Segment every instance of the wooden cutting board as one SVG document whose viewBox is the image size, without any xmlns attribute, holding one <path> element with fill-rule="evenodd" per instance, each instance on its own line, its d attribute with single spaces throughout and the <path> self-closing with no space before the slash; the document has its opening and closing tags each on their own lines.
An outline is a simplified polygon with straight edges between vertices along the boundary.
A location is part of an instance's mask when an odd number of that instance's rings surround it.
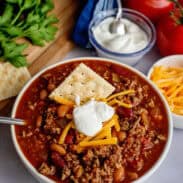
<svg viewBox="0 0 183 183">
<path fill-rule="evenodd" d="M 29 43 L 28 42 L 29 46 L 25 51 L 26 56 L 27 54 L 27 60 L 29 64 L 28 68 L 31 74 L 32 75 L 33 75 L 46 66 L 54 63 L 63 58 L 74 46 L 74 44 L 71 39 L 71 34 L 80 10 L 80 8 L 82 5 L 82 1 L 80 0 L 53 0 L 55 6 L 54 10 L 49 13 L 53 13 L 58 17 L 59 21 L 57 24 L 58 28 L 58 31 L 55 37 L 55 40 L 51 42 L 46 44 L 44 47 L 34 46 Z M 9 99 L 0 102 L 0 115 L 5 115 L 10 112 L 14 99 Z M 16 41 L 20 43 L 23 42 L 27 42 L 26 40 L 22 39 L 20 40 Z"/>
</svg>

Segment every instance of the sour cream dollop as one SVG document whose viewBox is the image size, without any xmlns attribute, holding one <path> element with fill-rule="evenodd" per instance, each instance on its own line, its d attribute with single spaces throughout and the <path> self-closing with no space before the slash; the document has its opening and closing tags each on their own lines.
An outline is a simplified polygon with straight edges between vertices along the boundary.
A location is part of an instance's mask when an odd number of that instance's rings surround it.
<svg viewBox="0 0 183 183">
<path fill-rule="evenodd" d="M 88 136 L 93 136 L 97 134 L 102 128 L 102 122 L 104 122 L 110 119 L 111 119 L 114 114 L 114 109 L 105 103 L 103 102 L 98 102 L 94 100 L 92 100 L 81 106 L 77 106 L 73 111 L 74 122 L 77 130 L 82 133 Z"/>
<path fill-rule="evenodd" d="M 119 31 L 116 32 L 118 33 L 111 33 L 110 30 L 110 26 L 113 21 L 114 21 L 114 17 L 111 17 L 107 18 L 98 25 L 92 29 L 95 38 L 100 45 L 109 50 L 114 52 L 123 53 L 131 53 L 139 51 L 143 49 L 147 46 L 148 42 L 148 38 L 147 35 L 144 30 L 138 26 L 138 25 L 131 21 L 125 18 L 122 18 L 123 23 L 125 28 L 125 35 L 123 30 Z"/>
</svg>

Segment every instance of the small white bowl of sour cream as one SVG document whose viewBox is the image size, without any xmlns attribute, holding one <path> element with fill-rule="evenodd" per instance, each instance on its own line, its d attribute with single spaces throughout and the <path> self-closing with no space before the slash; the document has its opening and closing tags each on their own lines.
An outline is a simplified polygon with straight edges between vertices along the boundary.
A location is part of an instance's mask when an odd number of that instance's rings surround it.
<svg viewBox="0 0 183 183">
<path fill-rule="evenodd" d="M 156 39 L 156 32 L 154 26 L 148 18 L 142 14 L 136 11 L 124 8 L 123 9 L 123 16 L 122 20 L 124 24 L 125 33 L 119 31 L 116 33 L 110 33 L 110 24 L 114 21 L 117 11 L 118 10 L 103 11 L 96 15 L 94 17 L 91 21 L 88 32 L 90 42 L 95 49 L 98 55 L 102 57 L 114 59 L 128 65 L 135 65 L 145 54 L 151 50 L 155 43 Z"/>
<path fill-rule="evenodd" d="M 183 68 L 183 55 L 171 55 L 173 56 L 168 56 L 161 59 L 156 62 L 151 68 L 148 73 L 147 77 L 150 79 L 151 79 L 152 74 L 155 67 L 157 66 L 161 66 L 170 67 L 179 68 L 179 67 Z M 179 115 L 172 112 L 173 122 L 174 127 L 176 128 L 183 129 L 183 115 Z"/>
</svg>

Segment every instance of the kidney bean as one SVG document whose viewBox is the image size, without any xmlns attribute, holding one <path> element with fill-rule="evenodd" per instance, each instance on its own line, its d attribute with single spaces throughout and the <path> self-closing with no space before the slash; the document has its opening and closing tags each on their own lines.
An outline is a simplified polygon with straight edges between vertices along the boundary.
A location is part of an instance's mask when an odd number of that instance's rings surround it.
<svg viewBox="0 0 183 183">
<path fill-rule="evenodd" d="M 40 100 L 37 105 L 37 108 L 42 108 L 45 104 L 45 102 L 41 100 Z"/>
<path fill-rule="evenodd" d="M 73 144 L 73 136 L 69 135 L 67 135 L 65 141 L 66 144 Z"/>
<path fill-rule="evenodd" d="M 75 130 L 71 129 L 70 129 L 68 134 L 65 139 L 65 143 L 68 144 L 73 144 L 74 142 L 75 134 Z"/>
<path fill-rule="evenodd" d="M 57 152 L 53 151 L 55 152 L 52 152 L 51 157 L 52 161 L 56 167 L 57 166 L 59 168 L 63 168 L 65 166 L 65 162 L 61 155 Z"/>
<path fill-rule="evenodd" d="M 118 115 L 121 117 L 132 117 L 133 115 L 133 110 L 131 108 L 129 109 L 130 108 L 118 107 L 117 110 Z"/>
</svg>

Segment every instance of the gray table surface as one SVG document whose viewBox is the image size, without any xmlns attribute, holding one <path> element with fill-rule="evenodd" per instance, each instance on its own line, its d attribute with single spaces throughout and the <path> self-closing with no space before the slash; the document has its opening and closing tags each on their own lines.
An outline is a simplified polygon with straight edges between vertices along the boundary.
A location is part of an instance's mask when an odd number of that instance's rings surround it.
<svg viewBox="0 0 183 183">
<path fill-rule="evenodd" d="M 11 137 L 10 130 L 9 126 L 4 125 L 0 125 L 0 183 L 38 183 L 29 173 L 25 168 L 18 156 L 16 152 L 12 143 Z M 163 163 L 160 167 L 150 178 L 146 183 L 173 183 L 171 182 L 179 183 L 183 182 L 183 131 L 174 129 L 173 140 L 170 151 L 168 155 Z M 160 58 L 159 54 L 158 54 L 157 50 L 153 50 L 145 56 L 145 57 L 134 67 L 146 74 L 152 64 Z M 76 57 L 93 56 L 91 52 L 84 50 L 80 48 L 76 48 L 68 54 L 65 59 Z"/>
</svg>

